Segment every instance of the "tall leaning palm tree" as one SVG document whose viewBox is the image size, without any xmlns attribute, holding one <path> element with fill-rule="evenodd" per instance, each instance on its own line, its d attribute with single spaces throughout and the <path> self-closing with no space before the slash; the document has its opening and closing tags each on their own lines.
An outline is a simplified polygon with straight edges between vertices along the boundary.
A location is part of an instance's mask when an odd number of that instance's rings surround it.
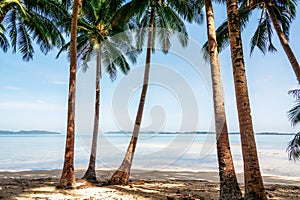
<svg viewBox="0 0 300 200">
<path fill-rule="evenodd" d="M 236 97 L 237 108 L 238 112 L 239 124 L 242 148 L 242 152 L 244 164 L 245 197 L 245 199 L 255 199 L 266 200 L 267 198 L 261 174 L 259 165 L 252 121 L 249 98 L 248 93 L 247 80 L 245 70 L 241 33 L 238 11 L 238 4 L 237 0 L 226 0 L 227 15 L 228 21 L 228 29 L 229 33 L 231 54 L 233 73 Z"/>
<path fill-rule="evenodd" d="M 250 52 L 251 55 L 255 47 L 265 54 L 267 50 L 271 52 L 277 51 L 272 42 L 272 36 L 273 34 L 272 25 L 287 56 L 293 70 L 296 76 L 298 83 L 300 83 L 300 67 L 295 55 L 292 49 L 289 44 L 289 35 L 290 25 L 293 19 L 295 19 L 296 13 L 296 6 L 297 1 L 293 0 L 282 1 L 280 0 L 269 1 L 265 0 L 246 0 L 242 2 L 239 8 L 239 13 L 240 25 L 242 29 L 246 29 L 245 28 L 250 19 L 251 14 L 256 10 L 259 9 L 261 10 L 261 16 L 259 20 L 257 28 L 252 38 L 250 44 L 251 45 Z M 229 43 L 228 25 L 227 20 L 217 29 L 217 36 L 218 46 L 219 52 L 223 50 Z M 207 49 L 207 43 L 203 46 Z"/>
<path fill-rule="evenodd" d="M 242 194 L 238 184 L 233 162 L 229 141 L 228 134 L 227 123 L 224 104 L 223 89 L 221 76 L 220 69 L 220 64 L 218 56 L 217 44 L 215 28 L 213 7 L 211 0 L 204 0 L 206 12 L 207 29 L 208 43 L 208 50 L 210 58 L 211 74 L 212 78 L 213 98 L 214 104 L 215 126 L 216 135 L 217 143 L 217 151 L 219 167 L 220 187 L 220 199 L 225 200 L 223 199 L 233 200 L 242 199 Z"/>
<path fill-rule="evenodd" d="M 64 164 L 62 172 L 59 183 L 59 187 L 66 189 L 74 188 L 76 183 L 74 171 L 74 141 L 75 137 L 74 133 L 75 129 L 75 94 L 76 80 L 77 50 L 77 30 L 78 12 L 81 6 L 81 0 L 74 0 L 73 5 L 72 12 L 70 42 L 70 66 L 69 85 L 68 108 L 67 123 L 67 127 L 66 142 L 65 149 Z"/>
<path fill-rule="evenodd" d="M 254 36 L 251 41 L 251 51 L 256 46 L 261 49 L 264 47 L 265 39 L 266 32 L 267 32 L 269 44 L 269 50 L 273 51 L 274 49 L 271 40 L 272 33 L 271 28 L 271 23 L 274 28 L 282 47 L 286 54 L 293 70 L 296 76 L 298 82 L 300 85 L 300 66 L 293 51 L 288 42 L 289 36 L 289 32 L 290 24 L 296 15 L 296 8 L 297 0 L 285 0 L 287 1 L 277 0 L 270 1 L 264 0 L 265 1 L 259 0 L 260 1 L 255 0 L 251 0 L 248 4 L 248 8 L 252 10 L 256 8 L 260 8 L 262 13 L 260 15 L 265 17 L 260 20 L 258 28 Z"/>
<path fill-rule="evenodd" d="M 133 131 L 129 145 L 122 163 L 115 173 L 114 173 L 107 184 L 128 184 L 131 167 L 141 125 L 143 112 L 148 87 L 151 58 L 151 51 L 155 49 L 154 42 L 157 35 L 163 52 L 167 53 L 170 47 L 170 37 L 175 31 L 182 32 L 179 35 L 179 40 L 183 46 L 186 46 L 188 38 L 184 23 L 182 19 L 193 20 L 194 14 L 193 6 L 190 2 L 186 1 L 160 0 L 132 0 L 123 6 L 116 15 L 113 25 L 120 23 L 127 22 L 134 17 L 140 29 L 137 32 L 137 45 L 138 49 L 142 48 L 144 39 L 147 33 L 147 42 L 146 59 L 144 75 L 143 85 Z M 162 29 L 154 30 L 158 27 Z"/>
<path fill-rule="evenodd" d="M 54 47 L 60 48 L 64 43 L 64 39 L 60 31 L 56 26 L 56 22 L 64 16 L 65 16 L 67 12 L 63 5 L 58 0 L 43 0 L 39 1 L 27 0 L 22 1 L 16 0 L 0 1 L 0 21 L 1 27 L 0 46 L 5 53 L 11 45 L 14 54 L 18 49 L 23 56 L 23 60 L 28 61 L 33 58 L 34 50 L 32 43 L 34 40 L 40 47 L 42 53 L 46 54 Z M 11 40 L 9 45 L 8 37 Z"/>
<path fill-rule="evenodd" d="M 97 181 L 96 172 L 96 166 L 97 144 L 99 128 L 100 106 L 100 82 L 102 70 L 102 63 L 109 74 L 111 79 L 114 80 L 117 73 L 117 66 L 126 75 L 130 68 L 126 58 L 128 58 L 132 63 L 136 63 L 136 52 L 134 48 L 131 44 L 131 39 L 127 32 L 122 32 L 124 27 L 111 27 L 111 21 L 112 17 L 117 10 L 121 5 L 122 1 L 116 0 L 92 0 L 83 2 L 83 3 L 78 22 L 77 51 L 77 60 L 81 62 L 83 71 L 88 70 L 88 62 L 94 59 L 94 55 L 96 55 L 96 86 L 95 95 L 94 118 L 93 134 L 92 141 L 91 150 L 88 168 L 83 177 L 83 179 L 93 182 Z M 61 50 L 58 55 L 64 50 L 69 48 L 70 43 L 67 43 Z"/>
</svg>

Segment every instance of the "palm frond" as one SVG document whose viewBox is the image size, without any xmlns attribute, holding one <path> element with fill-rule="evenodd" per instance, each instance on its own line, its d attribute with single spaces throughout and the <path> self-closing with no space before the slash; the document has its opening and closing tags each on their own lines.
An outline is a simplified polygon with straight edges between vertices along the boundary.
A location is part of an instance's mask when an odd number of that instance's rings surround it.
<svg viewBox="0 0 300 200">
<path fill-rule="evenodd" d="M 130 67 L 126 59 L 122 54 L 121 56 L 117 58 L 113 61 L 116 66 L 118 66 L 119 69 L 125 74 L 127 74 L 130 69 Z"/>
<path fill-rule="evenodd" d="M 89 68 L 88 62 L 91 61 L 92 58 L 94 58 L 96 53 L 95 52 L 94 48 L 91 46 L 88 45 L 83 48 L 81 48 L 77 55 L 78 57 L 78 64 L 76 65 L 80 66 L 81 70 L 85 73 Z"/>
<path fill-rule="evenodd" d="M 67 43 L 61 47 L 61 48 L 56 56 L 56 60 L 60 55 L 61 53 L 68 50 L 70 45 L 70 42 Z"/>
<path fill-rule="evenodd" d="M 133 0 L 123 5 L 119 10 L 118 8 L 118 12 L 116 12 L 112 18 L 112 26 L 117 27 L 117 26 L 126 24 L 132 17 L 136 15 L 136 13 L 143 13 L 146 9 L 149 4 L 149 1 L 147 0 Z"/>
<path fill-rule="evenodd" d="M 109 42 L 110 41 L 115 44 L 117 44 L 118 48 L 122 53 L 126 55 L 126 59 L 127 57 L 129 59 L 131 63 L 135 64 L 137 62 L 137 58 L 138 52 L 134 46 L 131 44 L 133 44 L 132 37 L 132 33 L 127 31 L 120 34 L 115 35 L 109 38 Z"/>
<path fill-rule="evenodd" d="M 271 23 L 272 23 L 268 14 L 266 12 L 266 24 L 267 28 L 266 29 L 268 41 L 268 51 L 272 53 L 276 51 L 277 51 L 277 50 L 272 41 L 273 30 L 272 29 Z"/>
<path fill-rule="evenodd" d="M 287 150 L 289 160 L 293 160 L 295 161 L 299 160 L 300 156 L 300 133 L 299 131 L 289 143 L 286 152 Z"/>
<path fill-rule="evenodd" d="M 297 126 L 295 125 L 299 124 L 300 120 L 300 100 L 298 99 L 297 99 L 295 104 L 288 112 L 288 118 L 292 126 Z"/>
<path fill-rule="evenodd" d="M 191 3 L 193 7 L 194 12 L 193 16 L 194 15 L 193 21 L 198 24 L 202 24 L 204 22 L 205 14 L 203 13 L 204 1 L 205 0 L 193 0 L 189 2 Z"/>
<path fill-rule="evenodd" d="M 64 43 L 65 43 L 64 38 L 61 33 L 53 23 L 47 18 L 43 16 L 36 13 L 32 13 L 31 18 L 27 20 L 23 21 L 28 29 L 32 35 L 33 38 L 39 46 L 42 53 L 46 54 L 54 47 L 61 48 Z"/>
<path fill-rule="evenodd" d="M 65 9 L 70 9 L 72 5 L 72 1 L 70 0 L 61 0 L 62 4 L 63 5 L 67 8 Z"/>
<path fill-rule="evenodd" d="M 45 17 L 46 18 L 50 19 L 56 23 L 69 15 L 68 11 L 66 8 L 60 1 L 56 0 L 41 0 L 37 1 L 31 0 L 24 0 L 24 4 L 25 8 L 29 11 Z"/>
<path fill-rule="evenodd" d="M 160 30 L 156 31 L 159 37 L 159 39 L 163 53 L 167 53 L 171 46 L 170 37 L 171 34 L 168 26 L 161 12 L 158 13 L 159 16 L 156 24 L 159 29 Z M 155 29 L 157 29 L 156 27 Z"/>
<path fill-rule="evenodd" d="M 97 20 L 97 18 L 101 18 L 102 16 L 99 12 L 97 13 L 95 12 L 99 9 L 95 8 L 96 6 L 98 7 L 101 2 L 101 1 L 97 3 L 99 4 L 94 3 L 94 1 L 83 1 L 82 3 L 80 15 L 82 17 L 90 23 L 95 23 Z"/>
<path fill-rule="evenodd" d="M 16 53 L 17 48 L 23 57 L 23 60 L 27 61 L 32 59 L 34 51 L 32 44 L 34 40 L 39 46 L 41 51 L 45 54 L 50 51 L 54 47 L 60 48 L 65 42 L 60 30 L 59 30 L 55 24 L 55 22 L 63 16 L 66 11 L 63 7 L 58 0 L 43 0 L 39 1 L 27 0 L 22 1 L 14 0 L 7 0 L 4 2 L 17 2 L 10 9 L 6 15 L 3 24 L 7 25 L 6 26 L 6 32 L 9 36 L 12 48 L 13 53 Z M 4 44 L 3 40 L 1 40 L 1 44 Z"/>
<path fill-rule="evenodd" d="M 182 19 L 187 21 L 191 23 L 195 18 L 194 13 L 195 15 L 195 12 L 196 6 L 200 6 L 199 5 L 195 5 L 197 4 L 192 1 L 184 0 L 179 1 L 177 0 L 169 0 L 163 2 L 167 4 L 166 6 L 162 5 L 159 5 L 159 7 L 165 8 L 169 8 L 176 12 Z"/>
<path fill-rule="evenodd" d="M 18 29 L 17 31 L 17 14 L 15 10 L 11 10 L 7 15 L 6 19 L 5 17 L 5 22 L 8 24 L 7 29 L 11 42 L 12 48 L 13 48 L 12 52 L 15 53 L 16 53 L 17 47 Z"/>
<path fill-rule="evenodd" d="M 8 52 L 7 51 L 10 45 L 9 46 L 9 42 L 6 36 L 5 35 L 5 29 L 3 25 L 1 23 L 0 26 L 0 46 L 4 52 Z"/>
<path fill-rule="evenodd" d="M 146 19 L 141 22 L 144 23 L 140 26 L 139 27 L 139 29 L 136 30 L 136 36 L 135 34 L 136 40 L 136 46 L 137 50 L 141 52 L 143 48 L 148 31 L 147 30 L 149 29 L 145 28 L 141 28 L 140 27 L 144 27 L 146 23 L 147 25 L 148 23 L 148 22 Z"/>
<path fill-rule="evenodd" d="M 25 8 L 19 0 L 2 0 L 1 4 L 1 8 L 0 10 L 2 11 L 6 11 L 0 13 L 1 15 L 2 16 L 6 14 L 8 12 L 13 8 L 18 11 L 20 15 L 25 16 L 28 14 Z"/>
<path fill-rule="evenodd" d="M 254 48 L 257 47 L 260 49 L 263 54 L 265 54 L 267 49 L 266 47 L 268 39 L 267 36 L 267 24 L 268 22 L 266 18 L 263 19 L 265 11 L 264 8 L 262 11 L 261 18 L 260 18 L 258 26 L 251 40 L 250 45 L 251 43 L 250 51 L 250 55 L 252 55 Z"/>
<path fill-rule="evenodd" d="M 102 48 L 102 57 L 104 61 L 104 66 L 108 66 L 106 70 L 109 74 L 112 80 L 116 77 L 117 73 L 117 67 L 124 73 L 126 74 L 130 68 L 125 57 L 124 56 L 122 51 L 113 43 L 108 40 L 101 44 Z"/>
<path fill-rule="evenodd" d="M 290 25 L 292 21 L 295 17 L 295 11 L 292 12 L 294 13 L 290 13 L 290 9 L 285 6 L 280 5 L 276 4 L 275 6 L 269 7 L 268 8 L 268 9 L 272 9 L 275 14 L 278 21 L 281 26 L 282 30 L 284 33 L 287 40 L 289 40 L 289 35 Z M 293 8 L 292 10 L 294 10 Z"/>
<path fill-rule="evenodd" d="M 178 34 L 176 33 L 182 46 L 187 46 L 188 38 L 188 36 L 185 24 L 184 23 L 180 17 L 169 7 L 161 7 L 160 10 L 161 16 L 164 18 L 166 29 L 170 30 L 172 33 L 173 35 L 176 31 L 182 34 Z"/>
<path fill-rule="evenodd" d="M 292 89 L 294 90 L 290 90 L 289 89 L 288 94 L 293 96 L 294 98 L 299 99 L 300 99 L 300 89 Z"/>
<path fill-rule="evenodd" d="M 20 53 L 23 55 L 22 58 L 23 60 L 28 61 L 32 59 L 33 57 L 34 50 L 33 48 L 31 39 L 29 33 L 28 35 L 28 31 L 23 23 L 19 23 L 18 26 L 19 37 L 18 38 L 18 44 Z"/>
</svg>

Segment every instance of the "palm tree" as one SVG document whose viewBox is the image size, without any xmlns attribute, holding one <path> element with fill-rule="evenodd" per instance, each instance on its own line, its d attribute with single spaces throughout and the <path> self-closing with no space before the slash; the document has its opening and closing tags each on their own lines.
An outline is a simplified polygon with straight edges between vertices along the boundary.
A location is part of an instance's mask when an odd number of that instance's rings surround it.
<svg viewBox="0 0 300 200">
<path fill-rule="evenodd" d="M 262 0 L 245 0 L 241 5 L 239 9 L 240 25 L 243 29 L 249 21 L 251 15 L 254 10 L 258 8 L 261 9 L 261 16 L 259 21 L 258 26 L 251 40 L 251 46 L 250 53 L 251 55 L 255 47 L 262 51 L 264 54 L 268 51 L 272 52 L 277 51 L 272 42 L 272 25 L 276 32 L 276 33 L 285 52 L 296 76 L 298 83 L 300 83 L 300 67 L 298 62 L 290 46 L 288 41 L 289 37 L 289 30 L 291 22 L 295 18 L 296 14 L 296 1 L 294 0 L 281 1 L 279 0 L 270 1 Z M 219 52 L 229 45 L 228 25 L 227 20 L 217 29 L 217 36 L 218 46 Z M 205 49 L 207 49 L 207 42 L 204 46 Z"/>
<path fill-rule="evenodd" d="M 140 28 L 137 32 L 137 45 L 138 49 L 142 48 L 145 36 L 147 33 L 147 44 L 146 59 L 144 75 L 143 85 L 132 135 L 129 145 L 122 163 L 115 173 L 112 176 L 108 182 L 108 184 L 128 184 L 131 167 L 141 125 L 143 112 L 148 86 L 150 69 L 151 55 L 151 50 L 155 49 L 154 42 L 157 35 L 159 38 L 163 52 L 167 53 L 170 47 L 170 36 L 176 31 L 183 33 L 178 35 L 180 41 L 183 46 L 186 46 L 188 38 L 185 26 L 183 21 L 181 18 L 191 21 L 193 20 L 195 10 L 193 8 L 193 3 L 186 1 L 158 0 L 132 0 L 123 6 L 114 18 L 113 25 L 116 25 L 120 23 L 125 23 L 134 18 Z M 153 27 L 160 27 L 161 29 L 157 30 Z"/>
<path fill-rule="evenodd" d="M 136 63 L 136 52 L 131 45 L 131 40 L 127 33 L 119 33 L 124 28 L 118 27 L 111 28 L 111 19 L 113 15 L 120 6 L 122 1 L 110 0 L 111 1 L 103 0 L 84 1 L 80 13 L 84 13 L 79 18 L 78 23 L 77 50 L 78 48 L 77 59 L 82 62 L 82 68 L 84 71 L 88 70 L 88 62 L 92 59 L 94 54 L 96 54 L 96 77 L 95 106 L 93 134 L 89 164 L 86 172 L 82 178 L 92 182 L 98 181 L 97 180 L 95 168 L 96 162 L 97 139 L 98 141 L 100 106 L 100 81 L 102 69 L 101 64 L 101 60 L 103 60 L 103 64 L 107 67 L 106 69 L 109 74 L 111 79 L 114 80 L 117 72 L 116 65 L 120 68 L 122 72 L 126 74 L 130 68 L 126 58 L 129 58 L 132 63 Z M 68 49 L 70 44 L 68 42 L 61 50 L 58 55 L 64 50 Z"/>
<path fill-rule="evenodd" d="M 299 124 L 300 120 L 300 89 L 293 89 L 295 90 L 290 90 L 288 93 L 292 95 L 296 100 L 296 103 L 293 108 L 292 108 L 288 111 L 288 115 L 289 121 L 290 121 L 292 126 L 295 126 Z M 299 160 L 300 156 L 300 132 L 298 132 L 290 142 L 287 148 L 288 156 L 289 160 L 295 160 L 293 161 Z"/>
<path fill-rule="evenodd" d="M 214 15 L 213 8 L 211 0 L 204 0 L 206 11 L 207 28 L 208 44 L 208 50 L 210 57 L 211 72 L 212 80 L 213 96 L 214 104 L 215 124 L 217 144 L 217 150 L 219 167 L 220 185 L 220 199 L 242 199 L 242 194 L 238 184 L 231 153 L 228 135 L 227 124 L 224 103 L 223 90 L 221 77 L 220 70 L 220 65 L 218 56 L 216 36 L 214 19 Z"/>
<path fill-rule="evenodd" d="M 66 141 L 65 151 L 64 164 L 59 184 L 59 187 L 66 189 L 74 188 L 76 183 L 75 179 L 74 168 L 74 139 L 75 121 L 74 123 L 75 115 L 75 98 L 76 76 L 76 67 L 77 57 L 76 59 L 77 51 L 76 47 L 77 45 L 77 30 L 78 12 L 81 6 L 81 0 L 74 0 L 73 4 L 72 13 L 70 43 L 70 68 L 69 85 L 68 108 L 67 130 Z"/>
<path fill-rule="evenodd" d="M 245 199 L 255 199 L 266 200 L 267 198 L 260 170 L 256 147 L 252 122 L 248 92 L 247 81 L 246 77 L 243 53 L 241 34 L 238 12 L 238 4 L 237 0 L 226 0 L 227 13 L 228 23 L 228 27 L 230 42 L 232 64 L 236 97 L 237 106 L 241 139 L 242 146 L 242 150 L 244 165 L 245 196 Z"/>
<path fill-rule="evenodd" d="M 5 53 L 11 45 L 15 54 L 18 48 L 21 53 L 23 60 L 28 61 L 33 58 L 34 50 L 32 43 L 33 40 L 40 46 L 40 50 L 46 55 L 54 46 L 60 48 L 64 43 L 64 39 L 59 29 L 57 28 L 56 23 L 62 16 L 65 16 L 66 12 L 62 4 L 55 0 L 43 0 L 39 1 L 25 0 L 21 2 L 17 0 L 0 1 L 0 21 L 1 27 L 0 46 Z M 9 43 L 7 37 L 9 37 L 11 42 Z"/>
<path fill-rule="evenodd" d="M 289 24 L 294 17 L 295 17 L 295 9 L 296 11 L 295 1 L 290 0 L 288 1 L 283 1 L 283 5 L 276 2 L 276 1 L 272 2 L 264 3 L 273 25 L 281 44 L 286 54 L 295 74 L 297 78 L 298 83 L 300 84 L 300 67 L 298 62 L 288 42 L 288 36 Z M 290 17 L 286 17 L 285 15 L 282 15 L 282 13 L 286 13 L 290 14 Z"/>
</svg>

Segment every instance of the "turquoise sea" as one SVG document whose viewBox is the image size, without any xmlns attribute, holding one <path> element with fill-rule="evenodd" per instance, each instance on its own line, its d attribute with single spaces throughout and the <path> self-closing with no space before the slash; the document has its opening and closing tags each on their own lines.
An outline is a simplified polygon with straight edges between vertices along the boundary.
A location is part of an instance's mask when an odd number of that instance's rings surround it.
<svg viewBox="0 0 300 200">
<path fill-rule="evenodd" d="M 153 133 L 151 134 L 141 134 L 139 138 L 133 165 L 133 169 L 162 170 L 212 171 L 217 171 L 218 169 L 215 145 L 215 134 L 159 134 Z M 31 170 L 61 169 L 63 165 L 64 150 L 65 142 L 65 135 L 22 135 L 15 134 L 11 135 L 0 135 L 0 171 Z M 299 176 L 299 164 L 288 160 L 286 150 L 287 144 L 294 137 L 291 135 L 256 135 L 257 148 L 262 172 L 265 175 L 290 176 Z M 131 135 L 126 133 L 120 133 L 116 134 L 100 134 L 98 142 L 97 169 L 114 169 L 118 167 L 123 157 Z M 88 163 L 91 139 L 90 135 L 76 133 L 75 156 L 75 168 L 86 168 Z M 243 165 L 242 160 L 240 142 L 240 135 L 231 133 L 230 138 L 236 171 L 242 172 Z"/>
</svg>

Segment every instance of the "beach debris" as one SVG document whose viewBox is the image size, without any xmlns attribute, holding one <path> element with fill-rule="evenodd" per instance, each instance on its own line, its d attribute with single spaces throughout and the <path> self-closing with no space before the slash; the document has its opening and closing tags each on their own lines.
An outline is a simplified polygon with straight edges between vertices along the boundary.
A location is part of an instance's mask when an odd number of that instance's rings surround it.
<svg viewBox="0 0 300 200">
<path fill-rule="evenodd" d="M 139 181 L 134 182 L 135 185 L 144 185 L 145 183 L 145 181 L 143 180 Z"/>
</svg>

